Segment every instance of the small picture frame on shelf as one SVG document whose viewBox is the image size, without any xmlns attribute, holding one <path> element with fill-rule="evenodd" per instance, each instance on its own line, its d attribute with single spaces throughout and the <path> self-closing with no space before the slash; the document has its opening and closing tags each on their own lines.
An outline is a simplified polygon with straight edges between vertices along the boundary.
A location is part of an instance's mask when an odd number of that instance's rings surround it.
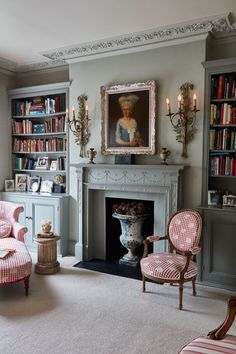
<svg viewBox="0 0 236 354">
<path fill-rule="evenodd" d="M 14 179 L 5 179 L 5 192 L 14 192 L 15 190 L 15 183 Z"/>
<path fill-rule="evenodd" d="M 45 180 L 41 182 L 40 191 L 40 193 L 44 193 L 51 194 L 52 192 L 53 185 L 53 181 L 49 180 Z"/>
<path fill-rule="evenodd" d="M 218 194 L 216 190 L 208 190 L 208 205 L 215 206 L 217 206 L 218 196 Z"/>
<path fill-rule="evenodd" d="M 33 176 L 28 178 L 27 189 L 30 192 L 38 192 L 40 186 L 40 182 L 41 178 L 38 176 Z"/>
<path fill-rule="evenodd" d="M 49 169 L 49 161 L 48 157 L 39 157 L 36 164 L 36 170 L 39 169 L 45 170 Z"/>
<path fill-rule="evenodd" d="M 27 174 L 15 174 L 15 187 L 16 191 L 22 191 L 23 188 L 22 184 L 25 184 L 25 191 L 26 189 L 27 184 L 28 176 Z"/>
<path fill-rule="evenodd" d="M 51 160 L 50 166 L 50 170 L 52 171 L 56 171 L 57 169 L 57 160 Z"/>
<path fill-rule="evenodd" d="M 17 183 L 16 186 L 16 191 L 21 192 L 25 192 L 27 187 L 27 183 Z"/>
<path fill-rule="evenodd" d="M 236 207 L 236 196 L 234 195 L 224 195 L 223 198 L 223 206 L 230 207 Z"/>
</svg>

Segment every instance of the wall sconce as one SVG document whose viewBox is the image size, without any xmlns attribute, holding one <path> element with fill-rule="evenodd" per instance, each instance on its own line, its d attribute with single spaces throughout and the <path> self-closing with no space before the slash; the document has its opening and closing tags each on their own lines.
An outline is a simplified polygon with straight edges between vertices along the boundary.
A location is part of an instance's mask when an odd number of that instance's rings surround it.
<svg viewBox="0 0 236 354">
<path fill-rule="evenodd" d="M 76 138 L 75 139 L 76 145 L 77 143 L 80 147 L 80 157 L 84 158 L 84 146 L 88 143 L 90 135 L 89 131 L 88 130 L 88 123 L 90 119 L 88 117 L 88 110 L 87 101 L 88 97 L 85 95 L 81 95 L 77 98 L 78 104 L 78 117 L 76 120 L 75 115 L 75 109 L 76 108 L 72 107 L 72 120 L 71 118 L 70 120 L 68 108 L 66 111 L 67 117 L 66 123 L 68 124 L 70 130 L 72 131 Z"/>
<path fill-rule="evenodd" d="M 193 84 L 189 83 L 184 83 L 180 88 L 181 94 L 178 95 L 178 112 L 174 113 L 171 112 L 170 104 L 170 100 L 166 97 L 167 110 L 168 112 L 166 116 L 168 116 L 173 127 L 173 129 L 176 133 L 176 140 L 183 144 L 182 157 L 188 157 L 187 152 L 187 144 L 193 139 L 195 132 L 196 134 L 197 129 L 195 125 L 196 119 L 196 113 L 199 111 L 196 106 L 197 98 L 195 93 L 193 96 L 191 101 L 190 92 L 194 88 Z"/>
</svg>

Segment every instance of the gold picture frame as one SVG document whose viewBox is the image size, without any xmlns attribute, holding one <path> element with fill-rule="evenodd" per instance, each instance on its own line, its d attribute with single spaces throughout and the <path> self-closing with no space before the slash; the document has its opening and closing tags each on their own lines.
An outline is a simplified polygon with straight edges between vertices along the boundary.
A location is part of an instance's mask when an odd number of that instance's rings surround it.
<svg viewBox="0 0 236 354">
<path fill-rule="evenodd" d="M 155 154 L 155 138 L 156 104 L 156 96 L 157 92 L 156 83 L 153 79 L 148 81 L 136 83 L 108 86 L 102 86 L 100 90 L 101 94 L 101 152 L 105 155 L 113 154 L 117 155 L 134 154 L 140 154 L 151 155 Z"/>
</svg>

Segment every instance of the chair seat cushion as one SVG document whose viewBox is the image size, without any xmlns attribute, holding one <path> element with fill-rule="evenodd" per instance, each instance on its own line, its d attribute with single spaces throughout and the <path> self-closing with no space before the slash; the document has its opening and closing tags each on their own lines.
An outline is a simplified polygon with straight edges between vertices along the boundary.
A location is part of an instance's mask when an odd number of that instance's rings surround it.
<svg viewBox="0 0 236 354">
<path fill-rule="evenodd" d="M 8 255 L 4 258 L 0 260 L 0 284 L 12 283 L 23 279 L 27 277 L 31 274 L 32 260 L 30 255 L 24 243 L 15 239 L 16 238 L 9 237 L 0 240 L 0 249 L 12 249 L 16 251 Z"/>
<path fill-rule="evenodd" d="M 236 352 L 236 336 L 233 336 L 227 335 L 224 339 L 220 340 L 215 340 L 209 339 L 205 337 L 200 337 L 194 340 L 185 347 L 182 350 L 179 354 L 218 354 L 216 353 L 235 354 Z"/>
<path fill-rule="evenodd" d="M 180 280 L 180 272 L 183 268 L 186 262 L 186 257 L 177 254 L 167 253 L 157 253 L 155 254 L 151 254 L 147 257 L 142 259 L 140 264 L 141 266 L 142 273 L 156 278 L 170 280 Z M 185 274 L 185 280 L 190 279 L 195 276 L 196 276 L 197 272 L 197 267 L 196 263 L 190 260 L 189 266 L 187 271 Z"/>
</svg>

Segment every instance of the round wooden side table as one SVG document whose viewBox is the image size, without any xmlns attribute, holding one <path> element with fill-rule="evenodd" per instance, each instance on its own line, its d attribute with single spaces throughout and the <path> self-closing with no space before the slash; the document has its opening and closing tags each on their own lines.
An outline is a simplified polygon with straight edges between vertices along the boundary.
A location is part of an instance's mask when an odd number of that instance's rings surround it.
<svg viewBox="0 0 236 354">
<path fill-rule="evenodd" d="M 53 237 L 48 237 L 48 238 L 36 236 L 32 239 L 38 244 L 38 261 L 35 266 L 35 272 L 39 274 L 52 274 L 58 272 L 60 267 L 60 263 L 57 260 L 57 242 L 61 237 L 56 234 L 55 233 Z"/>
</svg>

